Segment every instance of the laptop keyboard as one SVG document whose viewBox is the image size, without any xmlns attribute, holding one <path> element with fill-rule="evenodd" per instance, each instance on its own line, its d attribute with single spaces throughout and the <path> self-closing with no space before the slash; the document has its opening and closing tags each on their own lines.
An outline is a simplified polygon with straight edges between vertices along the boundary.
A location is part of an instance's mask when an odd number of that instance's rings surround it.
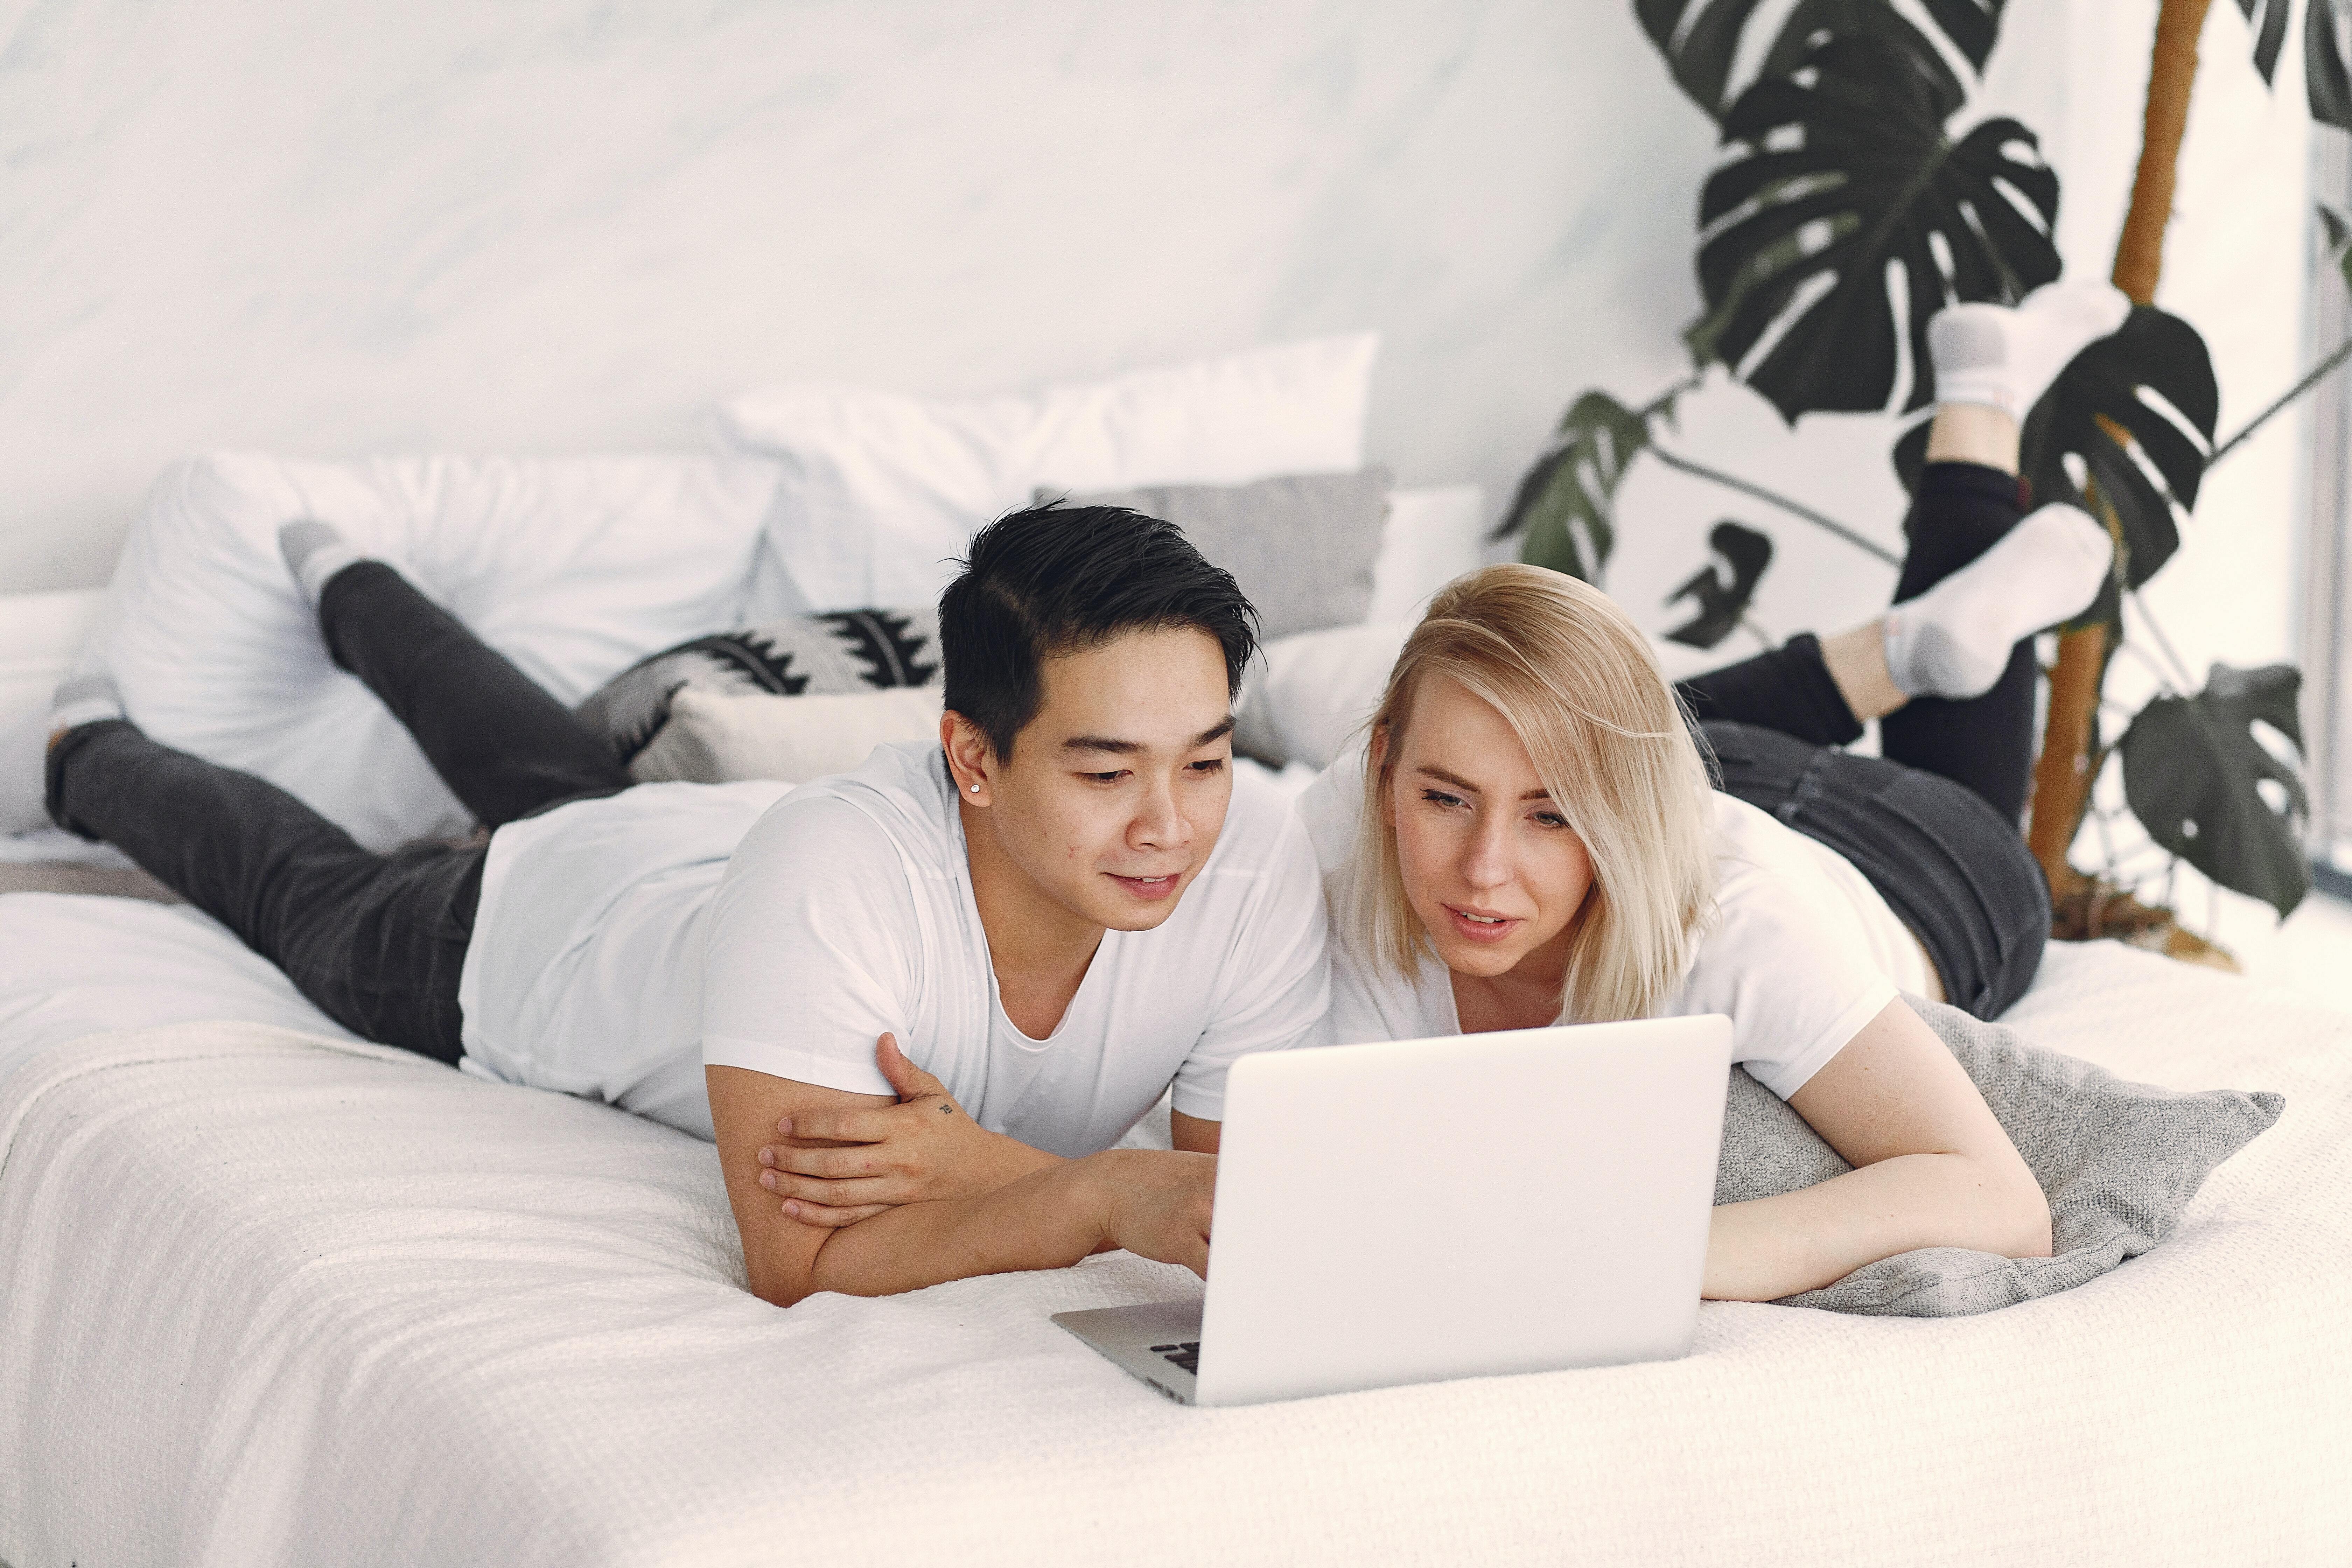
<svg viewBox="0 0 2352 1568">
<path fill-rule="evenodd" d="M 1191 1373 L 1197 1375 L 1199 1354 L 1199 1341 L 1150 1346 L 1150 1350 L 1170 1363 Z"/>
</svg>

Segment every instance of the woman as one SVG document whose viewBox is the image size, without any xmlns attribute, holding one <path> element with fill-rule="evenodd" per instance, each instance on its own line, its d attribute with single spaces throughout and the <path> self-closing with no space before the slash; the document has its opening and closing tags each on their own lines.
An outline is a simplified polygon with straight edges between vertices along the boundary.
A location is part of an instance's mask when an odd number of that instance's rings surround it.
<svg viewBox="0 0 2352 1568">
<path fill-rule="evenodd" d="M 2003 1010 L 2030 983 L 2047 930 L 2046 888 L 2016 828 L 2032 737 L 2031 634 L 2089 603 L 2112 557 L 2105 534 L 2081 511 L 2052 507 L 2021 520 L 2016 473 L 2017 416 L 2078 347 L 2121 320 L 2108 290 L 2049 290 L 2018 311 L 1969 306 L 1933 323 L 1940 404 L 1910 531 L 1904 599 L 1884 619 L 1822 645 L 1808 639 L 1674 690 L 1624 612 L 1588 584 L 1530 566 L 1491 566 L 1444 589 L 1399 656 L 1360 756 L 1330 771 L 1303 798 L 1333 907 L 1335 1038 L 1343 1043 L 1705 1012 L 1730 1016 L 1737 1058 L 1857 1168 L 1810 1189 L 1715 1210 L 1703 1291 L 1711 1299 L 1770 1300 L 1827 1284 L 1865 1263 L 1920 1247 L 1959 1247 L 2016 1257 L 2048 1255 L 2051 1220 L 2042 1193 L 1966 1073 L 1897 992 L 1948 997 L 1983 1017 Z M 1866 720 L 1906 710 L 1927 724 L 1886 726 L 1887 752 L 1943 763 L 1938 772 L 1839 751 Z"/>
</svg>

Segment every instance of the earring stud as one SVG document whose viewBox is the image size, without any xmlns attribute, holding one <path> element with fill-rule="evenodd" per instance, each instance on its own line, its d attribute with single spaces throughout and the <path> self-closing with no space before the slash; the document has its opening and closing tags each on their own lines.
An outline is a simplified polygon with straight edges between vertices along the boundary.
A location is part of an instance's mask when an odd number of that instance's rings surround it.
<svg viewBox="0 0 2352 1568">
<path fill-rule="evenodd" d="M 979 784 L 975 783 L 970 786 L 971 793 L 979 793 L 981 786 Z"/>
</svg>

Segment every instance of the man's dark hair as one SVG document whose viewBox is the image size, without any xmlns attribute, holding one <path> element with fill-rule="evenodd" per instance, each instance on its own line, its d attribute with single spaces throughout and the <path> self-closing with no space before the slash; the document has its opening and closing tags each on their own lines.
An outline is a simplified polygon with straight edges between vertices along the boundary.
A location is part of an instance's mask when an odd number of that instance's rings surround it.
<svg viewBox="0 0 2352 1568">
<path fill-rule="evenodd" d="M 1045 659 L 1132 631 L 1192 627 L 1212 636 L 1222 647 L 1232 696 L 1256 646 L 1257 614 L 1229 573 L 1208 563 L 1174 524 L 1114 506 L 1072 507 L 1055 502 L 1004 515 L 973 534 L 960 574 L 941 595 L 940 619 L 945 706 L 975 725 L 998 758 L 1010 758 L 1015 738 L 1043 707 L 1042 666 Z"/>
</svg>

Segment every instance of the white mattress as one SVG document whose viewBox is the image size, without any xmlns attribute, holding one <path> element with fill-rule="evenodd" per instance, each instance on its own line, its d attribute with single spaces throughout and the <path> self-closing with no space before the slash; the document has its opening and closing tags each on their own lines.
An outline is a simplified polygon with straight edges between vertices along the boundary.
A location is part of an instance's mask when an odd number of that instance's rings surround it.
<svg viewBox="0 0 2352 1568">
<path fill-rule="evenodd" d="M 1047 1323 L 1049 1311 L 1189 1293 L 1190 1276 L 1117 1254 L 1064 1271 L 970 1280 L 881 1301 L 823 1296 L 782 1311 L 748 1296 L 710 1147 L 595 1105 L 473 1079 L 393 1051 L 287 1033 L 304 1006 L 215 928 L 182 911 L 95 900 L 11 897 L 0 915 L 0 1560 L 34 1564 L 993 1563 L 2340 1563 L 2352 1534 L 2352 1019 L 2112 946 L 2055 951 L 2014 1020 L 2038 1038 L 2147 1080 L 2284 1090 L 2282 1122 L 2220 1170 L 2167 1244 L 2078 1291 L 1980 1318 L 1926 1322 L 1710 1303 L 1692 1357 L 1675 1363 L 1481 1380 L 1217 1412 L 1171 1405 Z M 240 1006 L 279 1026 L 187 1022 Z M 163 1026 L 72 1040 L 79 1027 Z"/>
<path fill-rule="evenodd" d="M 0 895 L 0 1075 L 30 1053 L 94 1033 L 215 1019 L 247 1020 L 347 1039 L 352 1037 L 303 997 L 278 968 L 253 953 L 219 924 L 190 907 L 121 899 L 37 893 Z"/>
</svg>

